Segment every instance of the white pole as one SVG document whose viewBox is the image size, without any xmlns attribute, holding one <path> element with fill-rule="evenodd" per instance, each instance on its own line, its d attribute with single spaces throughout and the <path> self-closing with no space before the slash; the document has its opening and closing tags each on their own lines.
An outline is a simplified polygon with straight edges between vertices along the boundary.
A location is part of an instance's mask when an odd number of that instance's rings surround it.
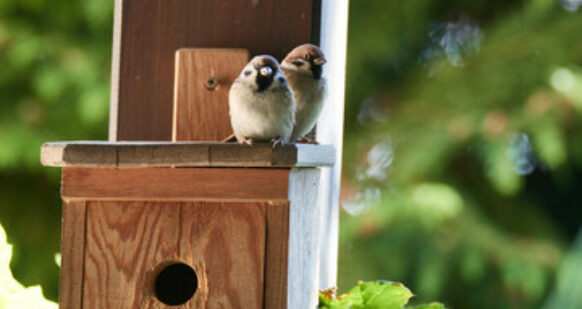
<svg viewBox="0 0 582 309">
<path fill-rule="evenodd" d="M 326 56 L 328 63 L 325 68 L 325 76 L 328 82 L 328 90 L 324 109 L 317 125 L 317 140 L 322 144 L 330 144 L 336 147 L 336 163 L 334 167 L 322 169 L 318 202 L 320 211 L 319 224 L 320 228 L 319 235 L 320 247 L 319 285 L 320 289 L 328 288 L 336 285 L 337 275 L 338 243 L 339 211 L 339 192 L 341 175 L 343 135 L 345 79 L 348 14 L 349 0 L 322 0 L 321 39 L 320 45 Z"/>
</svg>

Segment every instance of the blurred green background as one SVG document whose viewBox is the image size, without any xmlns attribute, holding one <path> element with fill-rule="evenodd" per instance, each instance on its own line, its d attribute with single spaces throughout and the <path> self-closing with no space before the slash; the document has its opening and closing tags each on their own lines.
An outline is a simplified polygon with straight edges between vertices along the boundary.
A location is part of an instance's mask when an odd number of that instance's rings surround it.
<svg viewBox="0 0 582 309">
<path fill-rule="evenodd" d="M 575 0 L 538 0 L 520 1 L 352 0 L 350 4 L 344 158 L 342 194 L 339 283 L 342 292 L 361 280 L 385 279 L 405 282 L 415 293 L 419 302 L 438 300 L 453 308 L 582 308 L 582 236 L 578 236 L 582 219 L 582 2 Z M 56 300 L 58 292 L 58 268 L 54 260 L 60 244 L 59 170 L 39 166 L 39 147 L 44 141 L 67 140 L 105 140 L 107 133 L 113 1 L 85 1 L 11 0 L 0 2 L 0 221 L 15 252 L 11 264 L 14 277 L 26 285 L 41 284 L 47 298 Z"/>
</svg>

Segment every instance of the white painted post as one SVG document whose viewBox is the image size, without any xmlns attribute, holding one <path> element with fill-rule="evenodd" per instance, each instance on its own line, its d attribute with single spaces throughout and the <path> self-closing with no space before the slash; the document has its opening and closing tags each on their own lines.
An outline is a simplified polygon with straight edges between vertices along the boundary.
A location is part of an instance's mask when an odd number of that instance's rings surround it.
<svg viewBox="0 0 582 309">
<path fill-rule="evenodd" d="M 348 14 L 349 0 L 322 0 L 321 41 L 321 47 L 329 61 L 325 69 L 325 75 L 328 81 L 328 91 L 324 109 L 317 125 L 317 140 L 322 144 L 334 145 L 336 149 L 336 162 L 334 168 L 322 168 L 318 199 L 320 235 L 319 256 L 319 289 L 325 289 L 336 285 L 337 273 L 339 213 L 339 194 L 342 160 L 345 78 Z"/>
</svg>

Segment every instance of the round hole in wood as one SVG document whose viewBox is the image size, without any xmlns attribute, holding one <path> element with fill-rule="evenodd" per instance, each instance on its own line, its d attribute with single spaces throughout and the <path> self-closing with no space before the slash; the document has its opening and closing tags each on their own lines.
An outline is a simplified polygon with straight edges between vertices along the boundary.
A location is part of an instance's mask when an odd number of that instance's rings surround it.
<svg viewBox="0 0 582 309">
<path fill-rule="evenodd" d="M 183 263 L 174 263 L 163 268 L 156 277 L 155 284 L 155 293 L 158 300 L 167 305 L 180 305 L 185 303 L 190 299 L 191 299 L 198 287 L 198 280 L 194 269 Z"/>
</svg>

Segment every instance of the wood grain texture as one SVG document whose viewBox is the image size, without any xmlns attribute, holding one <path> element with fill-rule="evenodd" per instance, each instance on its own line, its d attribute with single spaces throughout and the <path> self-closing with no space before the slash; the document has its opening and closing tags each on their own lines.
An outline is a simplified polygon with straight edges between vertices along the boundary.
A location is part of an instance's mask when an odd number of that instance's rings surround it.
<svg viewBox="0 0 582 309">
<path fill-rule="evenodd" d="M 82 307 L 82 294 L 84 274 L 85 248 L 86 207 L 85 201 L 78 201 L 76 202 L 67 202 L 63 203 L 62 216 L 61 251 L 62 256 L 60 276 L 59 299 L 60 308 L 65 309 L 73 309 Z"/>
<path fill-rule="evenodd" d="M 69 167 L 229 167 L 305 167 L 328 166 L 333 165 L 335 158 L 335 148 L 326 145 L 288 144 L 273 148 L 271 144 L 265 143 L 253 145 L 252 147 L 244 146 L 237 143 L 168 142 L 57 142 L 43 144 L 41 151 L 41 162 L 46 166 Z"/>
<path fill-rule="evenodd" d="M 122 202 L 89 202 L 87 217 L 87 252 L 83 301 L 83 308 L 170 308 L 161 303 L 155 296 L 153 285 L 157 274 L 164 266 L 174 262 L 182 262 L 194 268 L 199 282 L 198 289 L 192 298 L 179 308 L 263 308 L 263 299 L 265 239 L 265 204 L 245 203 L 206 203 L 202 202 L 188 203 Z"/>
<path fill-rule="evenodd" d="M 205 49 L 179 49 L 175 55 L 175 76 L 174 81 L 173 108 L 172 141 L 221 141 L 232 134 L 229 115 L 228 98 L 229 89 L 234 80 L 248 61 L 250 55 L 247 49 Z M 210 77 L 215 83 L 212 88 L 207 87 L 207 82 Z"/>
<path fill-rule="evenodd" d="M 265 304 L 264 308 L 274 308 L 283 309 L 287 308 L 287 284 L 288 276 L 294 274 L 288 274 L 288 254 L 289 232 L 289 202 L 269 202 L 266 212 L 266 232 L 267 243 L 265 259 Z"/>
<path fill-rule="evenodd" d="M 104 168 L 71 168 L 63 168 L 62 179 L 62 196 L 64 200 L 84 199 L 89 200 L 173 200 L 177 201 L 191 200 L 287 200 L 288 175 L 289 169 L 224 168 L 144 168 L 126 169 Z"/>
<path fill-rule="evenodd" d="M 121 27 L 114 46 L 118 46 L 119 50 L 114 50 L 114 67 L 112 83 L 119 83 L 110 89 L 118 89 L 118 95 L 112 94 L 111 116 L 110 140 L 171 140 L 172 119 L 173 63 L 173 54 L 177 49 L 187 47 L 246 48 L 253 54 L 271 54 L 280 59 L 295 46 L 307 42 L 315 42 L 313 27 L 319 25 L 319 16 L 314 16 L 313 11 L 317 11 L 319 0 L 269 1 L 224 0 L 216 1 L 194 0 L 116 0 L 116 24 Z"/>
</svg>

